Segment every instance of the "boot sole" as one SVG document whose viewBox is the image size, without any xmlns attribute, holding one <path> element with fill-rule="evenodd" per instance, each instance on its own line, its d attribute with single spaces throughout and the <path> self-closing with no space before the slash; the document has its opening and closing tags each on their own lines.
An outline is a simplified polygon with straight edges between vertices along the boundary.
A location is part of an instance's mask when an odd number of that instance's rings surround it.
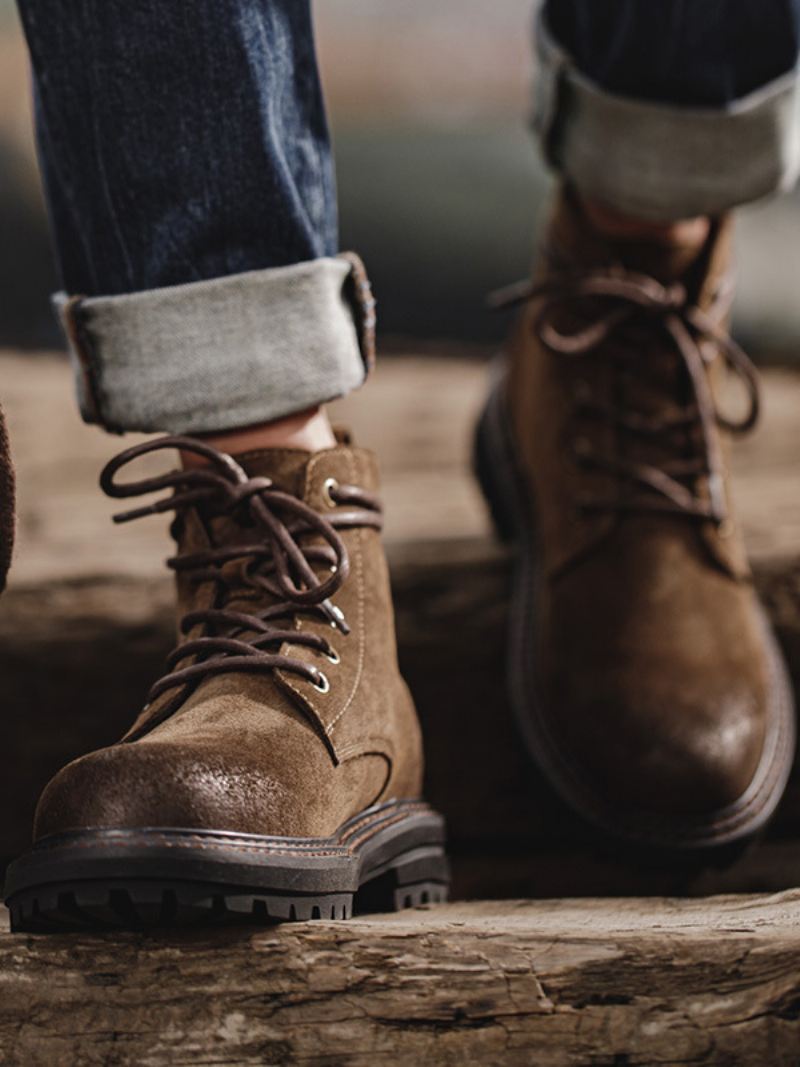
<svg viewBox="0 0 800 1067">
<path fill-rule="evenodd" d="M 444 820 L 423 802 L 394 801 L 365 810 L 342 826 L 331 838 L 290 838 L 178 828 L 104 829 L 68 831 L 43 838 L 8 868 L 5 893 L 13 932 L 49 932 L 61 930 L 256 923 L 318 919 L 348 919 L 356 911 L 396 910 L 447 900 L 450 875 L 444 849 Z"/>
<path fill-rule="evenodd" d="M 499 371 L 475 434 L 474 468 L 500 537 L 515 549 L 509 629 L 508 683 L 512 709 L 529 754 L 553 790 L 579 817 L 618 841 L 634 842 L 646 848 L 683 851 L 719 850 L 721 846 L 743 844 L 756 835 L 772 816 L 784 792 L 794 761 L 796 730 L 793 698 L 785 663 L 766 617 L 762 616 L 773 681 L 773 714 L 761 761 L 750 787 L 735 803 L 696 819 L 664 819 L 651 814 L 618 809 L 588 789 L 565 759 L 549 733 L 538 694 L 534 658 L 537 591 L 542 581 L 534 505 L 527 481 L 517 461 L 508 407 L 505 372 Z"/>
</svg>

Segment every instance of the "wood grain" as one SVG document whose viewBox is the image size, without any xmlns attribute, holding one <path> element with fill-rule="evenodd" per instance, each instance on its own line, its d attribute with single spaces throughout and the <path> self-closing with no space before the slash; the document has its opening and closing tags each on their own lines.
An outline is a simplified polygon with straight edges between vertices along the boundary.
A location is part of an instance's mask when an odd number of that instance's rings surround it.
<svg viewBox="0 0 800 1067">
<path fill-rule="evenodd" d="M 765 897 L 725 897 L 693 902 L 669 900 L 596 900 L 457 904 L 388 916 L 362 917 L 341 925 L 319 922 L 264 929 L 121 936 L 0 936 L 0 1055 L 4 1063 L 41 1067 L 98 1064 L 177 1065 L 307 1064 L 369 1066 L 376 1064 L 491 1064 L 571 1067 L 578 1065 L 797 1065 L 800 1046 L 800 893 Z"/>
<path fill-rule="evenodd" d="M 65 359 L 51 354 L 24 356 L 0 352 L 0 387 L 17 464 L 20 513 L 16 559 L 11 576 L 12 587 L 108 574 L 159 579 L 169 547 L 166 519 L 154 517 L 114 529 L 110 517 L 120 507 L 98 491 L 98 476 L 102 465 L 123 446 L 120 440 L 82 423 L 75 409 L 72 380 Z M 487 392 L 487 366 L 479 359 L 438 358 L 432 356 L 383 359 L 368 386 L 333 406 L 335 420 L 353 427 L 357 441 L 375 450 L 381 461 L 387 542 L 396 547 L 405 542 L 483 540 L 491 534 L 483 502 L 469 468 L 473 426 Z M 763 374 L 764 417 L 756 432 L 737 444 L 734 459 L 734 482 L 744 533 L 752 558 L 767 562 L 800 552 L 800 501 L 798 497 L 797 457 L 800 453 L 800 374 L 774 369 Z M 153 474 L 170 461 L 158 456 L 142 468 Z M 125 445 L 140 439 L 137 435 L 125 435 Z"/>
</svg>

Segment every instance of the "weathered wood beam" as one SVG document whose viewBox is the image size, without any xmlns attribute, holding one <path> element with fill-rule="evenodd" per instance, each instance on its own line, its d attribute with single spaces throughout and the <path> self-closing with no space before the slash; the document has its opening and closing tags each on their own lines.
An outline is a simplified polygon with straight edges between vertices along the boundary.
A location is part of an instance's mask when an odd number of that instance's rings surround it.
<svg viewBox="0 0 800 1067">
<path fill-rule="evenodd" d="M 255 930 L 239 929 L 148 935 L 0 936 L 0 1061 L 30 1067 L 50 1067 L 54 1064 L 308 1064 L 371 1067 L 376 1064 L 495 1064 L 546 1067 L 589 1065 L 797 1065 L 800 1046 L 800 892 L 765 897 L 714 898 L 701 901 L 635 900 L 511 902 L 440 906 L 395 915 L 357 918 L 346 924 L 318 922 Z"/>
</svg>

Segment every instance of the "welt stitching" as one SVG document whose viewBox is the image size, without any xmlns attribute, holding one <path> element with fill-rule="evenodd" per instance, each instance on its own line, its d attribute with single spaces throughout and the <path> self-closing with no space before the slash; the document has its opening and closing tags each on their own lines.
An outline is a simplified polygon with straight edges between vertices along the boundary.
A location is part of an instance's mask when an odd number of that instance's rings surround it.
<svg viewBox="0 0 800 1067">
<path fill-rule="evenodd" d="M 343 837 L 341 845 L 323 849 L 318 849 L 301 843 L 291 848 L 281 848 L 264 845 L 239 845 L 232 842 L 228 847 L 238 853 L 258 855 L 283 855 L 288 856 L 302 854 L 316 857 L 337 856 L 346 856 L 383 829 L 404 821 L 408 813 L 426 809 L 424 803 L 410 806 L 386 819 L 372 823 L 372 817 L 366 818 L 352 827 L 348 834 Z M 226 846 L 221 842 L 208 842 L 204 837 L 197 835 L 186 836 L 179 840 L 174 840 L 163 835 L 148 835 L 147 840 L 156 840 L 160 846 L 175 850 L 188 849 L 206 851 L 217 851 Z M 112 840 L 104 843 L 104 847 L 122 848 L 130 846 L 130 841 Z M 96 843 L 89 841 L 70 845 L 72 849 L 85 850 L 94 848 Z"/>
</svg>

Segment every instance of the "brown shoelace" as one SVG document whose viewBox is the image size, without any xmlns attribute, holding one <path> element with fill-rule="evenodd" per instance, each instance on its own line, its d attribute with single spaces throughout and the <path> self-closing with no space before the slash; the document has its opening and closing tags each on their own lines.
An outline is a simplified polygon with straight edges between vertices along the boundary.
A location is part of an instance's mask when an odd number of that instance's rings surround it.
<svg viewBox="0 0 800 1067">
<path fill-rule="evenodd" d="M 112 498 L 128 498 L 163 490 L 173 491 L 154 503 L 113 516 L 119 524 L 147 515 L 173 511 L 178 515 L 192 506 L 209 515 L 231 517 L 244 529 L 253 529 L 253 541 L 174 556 L 166 562 L 174 571 L 189 575 L 193 583 L 215 582 L 216 589 L 212 608 L 189 612 L 180 622 L 183 635 L 200 626 L 204 635 L 181 642 L 167 660 L 168 673 L 155 683 L 148 694 L 148 704 L 166 692 L 230 671 L 260 672 L 289 671 L 320 687 L 326 676 L 313 665 L 278 651 L 283 643 L 311 648 L 337 663 L 338 656 L 325 636 L 292 628 L 298 613 L 322 618 L 345 635 L 350 631 L 343 614 L 330 600 L 349 575 L 348 552 L 338 530 L 366 526 L 378 529 L 383 525 L 379 499 L 359 487 L 328 481 L 325 490 L 333 509 L 327 518 L 296 497 L 280 489 L 267 477 L 249 477 L 235 459 L 196 439 L 172 435 L 139 444 L 120 453 L 101 471 L 101 487 Z M 143 455 L 166 449 L 175 449 L 205 458 L 206 464 L 128 483 L 115 481 L 120 470 Z M 234 598 L 268 600 L 268 606 L 251 611 L 228 608 Z M 164 719 L 183 700 L 182 692 L 161 712 Z"/>
<path fill-rule="evenodd" d="M 611 474 L 622 484 L 650 491 L 644 494 L 629 491 L 611 499 L 584 497 L 577 504 L 583 511 L 647 512 L 656 511 L 681 514 L 721 524 L 726 518 L 722 455 L 715 425 L 735 434 L 747 432 L 757 423 L 760 407 L 758 374 L 750 359 L 719 325 L 730 304 L 725 292 L 718 293 L 708 313 L 690 302 L 686 288 L 678 283 L 666 286 L 646 275 L 611 267 L 578 274 L 563 274 L 538 285 L 527 281 L 500 291 L 490 298 L 493 307 L 502 308 L 530 300 L 542 301 L 532 327 L 544 345 L 555 354 L 571 358 L 603 357 L 609 350 L 605 343 L 627 325 L 644 322 L 666 334 L 686 370 L 690 401 L 661 416 L 624 410 L 585 395 L 577 400 L 580 410 L 584 413 L 610 422 L 618 429 L 674 449 L 680 432 L 680 450 L 693 435 L 697 442 L 693 456 L 666 458 L 660 466 L 601 454 L 590 448 L 578 452 L 577 462 Z M 748 410 L 741 420 L 730 419 L 717 410 L 706 369 L 720 354 L 746 387 Z M 561 333 L 551 321 L 558 309 L 588 301 L 609 307 L 585 328 L 571 334 Z M 707 500 L 694 490 L 700 478 L 707 483 Z"/>
</svg>

